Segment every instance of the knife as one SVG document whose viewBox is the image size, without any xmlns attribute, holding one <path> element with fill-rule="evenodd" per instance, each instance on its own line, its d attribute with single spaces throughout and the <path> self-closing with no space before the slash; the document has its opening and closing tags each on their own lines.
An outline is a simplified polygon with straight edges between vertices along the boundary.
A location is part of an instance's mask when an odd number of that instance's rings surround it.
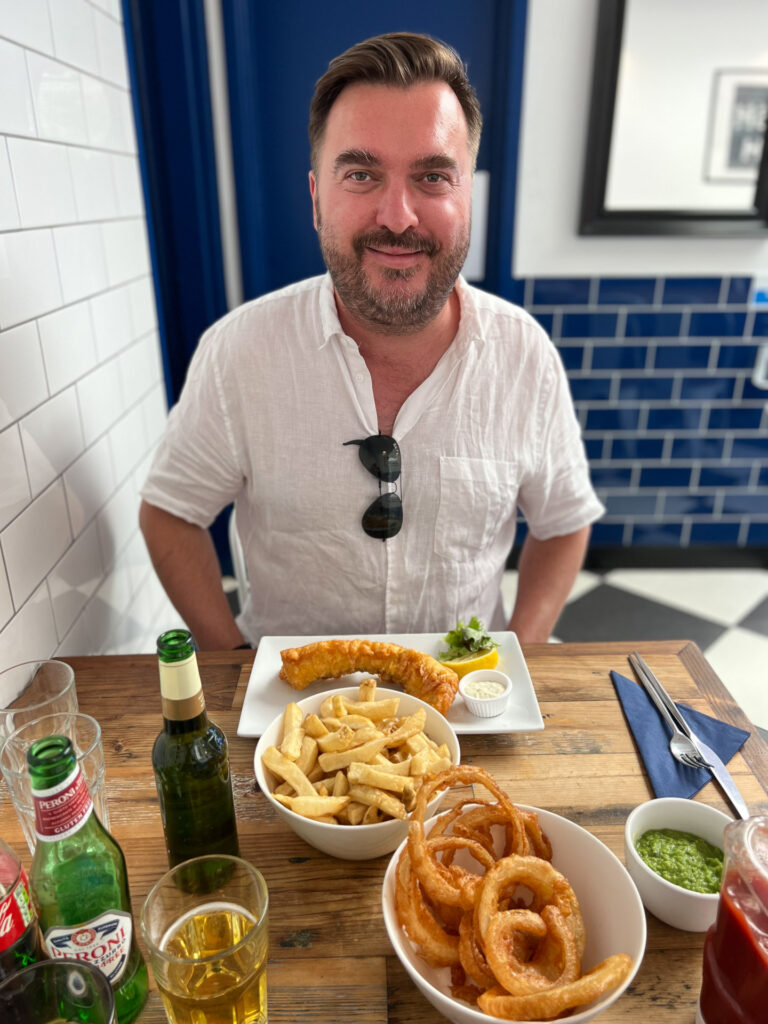
<svg viewBox="0 0 768 1024">
<path fill-rule="evenodd" d="M 649 682 L 665 705 L 711 767 L 708 769 L 721 788 L 736 812 L 743 819 L 750 818 L 750 812 L 746 804 L 721 758 L 705 743 L 695 734 L 657 678 L 636 650 L 633 655 L 643 670 Z"/>
</svg>

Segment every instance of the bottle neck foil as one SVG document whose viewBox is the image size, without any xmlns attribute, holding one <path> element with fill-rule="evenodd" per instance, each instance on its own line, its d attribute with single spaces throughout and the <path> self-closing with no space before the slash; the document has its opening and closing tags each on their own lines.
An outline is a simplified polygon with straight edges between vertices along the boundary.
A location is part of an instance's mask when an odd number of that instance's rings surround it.
<svg viewBox="0 0 768 1024">
<path fill-rule="evenodd" d="M 196 657 L 194 653 L 189 658 L 176 662 L 159 661 L 159 669 L 163 716 L 166 720 L 176 722 L 186 722 L 205 713 L 205 702 Z"/>
</svg>

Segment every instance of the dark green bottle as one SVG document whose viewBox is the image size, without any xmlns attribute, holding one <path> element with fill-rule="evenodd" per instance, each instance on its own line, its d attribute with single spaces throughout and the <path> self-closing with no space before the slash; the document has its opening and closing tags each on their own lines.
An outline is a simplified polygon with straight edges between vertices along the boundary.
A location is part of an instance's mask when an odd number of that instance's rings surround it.
<svg viewBox="0 0 768 1024">
<path fill-rule="evenodd" d="M 118 1023 L 127 1024 L 136 1019 L 148 996 L 147 969 L 138 945 L 131 910 L 125 859 L 122 850 L 94 813 L 92 801 L 68 736 L 53 736 L 34 742 L 26 752 L 35 806 L 37 842 L 30 871 L 30 885 L 47 954 L 53 959 L 67 957 L 85 961 L 103 972 L 113 988 Z"/>
<path fill-rule="evenodd" d="M 239 855 L 239 850 L 226 736 L 207 716 L 193 639 L 188 630 L 170 630 L 158 637 L 157 646 L 164 725 L 154 744 L 152 758 L 170 867 L 190 858 L 211 854 Z"/>
</svg>

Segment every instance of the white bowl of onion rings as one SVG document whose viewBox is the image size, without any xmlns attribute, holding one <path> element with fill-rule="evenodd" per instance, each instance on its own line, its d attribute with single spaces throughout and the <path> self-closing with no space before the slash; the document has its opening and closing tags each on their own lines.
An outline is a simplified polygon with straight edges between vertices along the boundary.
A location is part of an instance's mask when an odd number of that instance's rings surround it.
<svg viewBox="0 0 768 1024">
<path fill-rule="evenodd" d="M 552 865 L 567 878 L 579 900 L 586 933 L 586 942 L 582 963 L 585 972 L 617 953 L 627 953 L 633 961 L 630 971 L 618 985 L 576 1011 L 561 1015 L 571 1024 L 581 1024 L 592 1019 L 617 1000 L 633 980 L 644 955 L 646 939 L 646 915 L 638 891 L 621 861 L 597 838 L 576 824 L 552 812 L 516 804 L 522 811 L 536 811 L 542 829 L 552 844 Z M 440 1013 L 455 1024 L 491 1024 L 500 1020 L 483 1012 L 475 1006 L 451 996 L 451 968 L 429 966 L 422 958 L 398 921 L 395 900 L 397 862 L 406 844 L 404 841 L 392 856 L 384 878 L 382 897 L 383 916 L 389 939 L 403 967 L 422 994 Z M 478 867 L 463 850 L 456 853 L 455 862 L 476 873 Z M 503 828 L 493 824 L 494 838 L 501 842 Z M 429 832 L 437 820 L 433 818 L 425 823 L 425 832 Z M 537 1016 L 535 1020 L 550 1020 L 554 1017 Z"/>
<path fill-rule="evenodd" d="M 257 744 L 254 757 L 254 768 L 257 784 L 278 815 L 304 840 L 317 849 L 336 858 L 352 860 L 372 859 L 392 852 L 408 833 L 408 819 L 392 818 L 375 823 L 354 825 L 330 823 L 303 816 L 277 800 L 272 791 L 280 781 L 262 762 L 266 748 L 280 745 L 283 727 L 282 713 L 264 731 Z M 453 728 L 443 715 L 425 702 L 402 691 L 377 687 L 375 698 L 378 702 L 397 697 L 398 701 L 397 717 L 410 716 L 421 710 L 425 713 L 424 735 L 439 745 L 446 744 L 451 762 L 454 766 L 460 762 L 460 750 L 458 738 Z M 322 702 L 332 694 L 338 694 L 350 700 L 357 700 L 360 686 L 344 687 L 312 695 L 296 702 L 304 715 L 320 713 Z M 429 813 L 435 813 L 444 794 L 440 793 L 429 803 Z"/>
</svg>

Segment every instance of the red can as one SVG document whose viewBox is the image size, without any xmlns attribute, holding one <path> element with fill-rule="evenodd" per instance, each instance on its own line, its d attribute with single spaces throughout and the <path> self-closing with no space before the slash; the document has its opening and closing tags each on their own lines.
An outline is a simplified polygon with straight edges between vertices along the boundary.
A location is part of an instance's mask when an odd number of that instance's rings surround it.
<svg viewBox="0 0 768 1024">
<path fill-rule="evenodd" d="M 0 981 L 16 971 L 42 958 L 37 917 L 29 893 L 28 879 L 21 861 L 12 849 L 0 839 Z"/>
</svg>

